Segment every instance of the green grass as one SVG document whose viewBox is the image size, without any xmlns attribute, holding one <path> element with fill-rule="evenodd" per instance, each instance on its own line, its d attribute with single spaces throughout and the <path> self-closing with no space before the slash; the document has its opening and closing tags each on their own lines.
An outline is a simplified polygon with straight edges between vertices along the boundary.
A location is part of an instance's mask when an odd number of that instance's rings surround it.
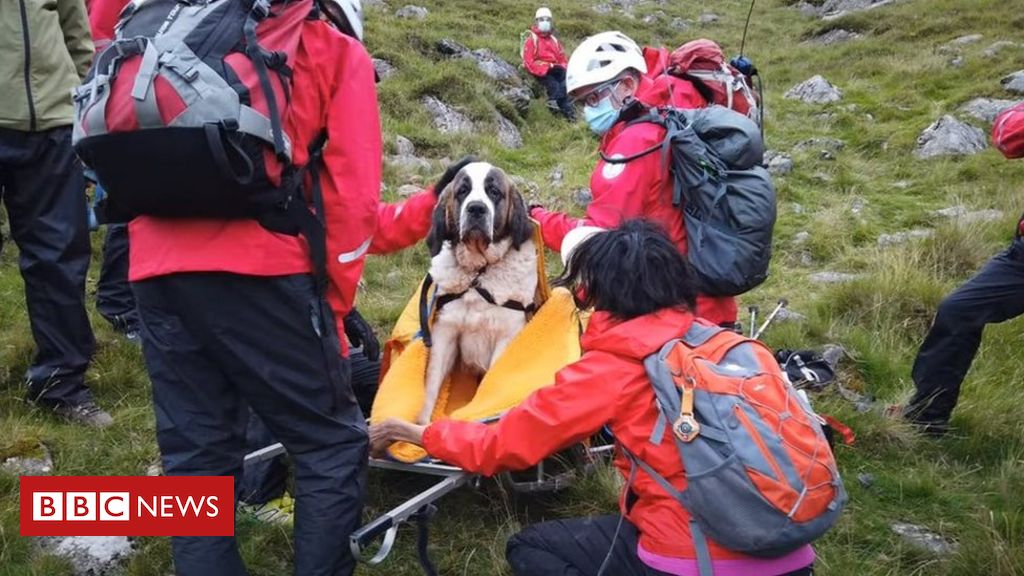
<svg viewBox="0 0 1024 576">
<path fill-rule="evenodd" d="M 798 142 L 814 137 L 841 138 L 846 144 L 833 161 L 819 159 L 815 151 L 794 152 L 795 172 L 777 180 L 780 211 L 772 279 L 741 301 L 765 309 L 784 296 L 808 321 L 775 326 L 766 338 L 773 346 L 813 347 L 838 341 L 853 354 L 841 376 L 846 383 L 885 402 L 902 400 L 912 388 L 908 371 L 940 298 L 1007 243 L 1021 200 L 1024 164 L 1006 162 L 993 151 L 962 159 L 918 160 L 911 155 L 918 134 L 933 121 L 976 96 L 1003 97 L 997 79 L 1021 67 L 1024 48 L 1006 48 L 996 60 L 982 56 L 986 46 L 1000 39 L 1019 40 L 1024 17 L 1001 0 L 913 0 L 828 22 L 801 17 L 788 0 L 767 0 L 757 5 L 746 46 L 766 78 L 768 148 L 789 153 Z M 1024 574 L 1024 377 L 1019 361 L 1024 321 L 990 327 L 953 421 L 956 431 L 945 440 L 926 440 L 873 414 L 861 414 L 831 391 L 815 398 L 816 406 L 850 424 L 858 433 L 857 445 L 837 450 L 852 498 L 838 526 L 818 543 L 819 573 L 839 576 Z M 397 133 L 412 139 L 421 154 L 436 159 L 474 152 L 539 185 L 532 200 L 574 211 L 570 190 L 587 185 L 597 143 L 585 128 L 553 120 L 539 97 L 520 118 L 493 85 L 467 61 L 440 59 L 432 46 L 446 36 L 472 48 L 489 48 L 515 64 L 519 33 L 531 20 L 535 5 L 509 1 L 430 0 L 430 16 L 423 22 L 394 19 L 391 10 L 368 9 L 367 40 L 371 52 L 392 62 L 400 72 L 378 86 L 388 147 Z M 0 253 L 0 454 L 27 454 L 42 440 L 53 453 L 56 474 L 142 474 L 156 455 L 148 382 L 138 350 L 118 339 L 94 314 L 99 348 L 88 381 L 117 422 L 109 431 L 88 432 L 61 424 L 22 403 L 22 376 L 33 351 L 13 244 Z M 431 551 L 443 574 L 490 575 L 504 573 L 503 540 L 524 524 L 548 518 L 612 511 L 618 481 L 605 470 L 555 497 L 513 497 L 489 481 L 478 491 L 465 489 L 443 500 L 434 524 Z M 712 7 L 692 0 L 637 6 L 635 19 L 591 12 L 591 2 L 551 1 L 563 41 L 571 48 L 586 34 L 619 28 L 642 43 L 675 45 L 700 35 L 717 39 L 730 54 L 738 49 L 747 3 L 739 0 L 719 0 L 712 9 L 722 17 L 718 24 L 677 33 L 667 25 L 673 17 L 694 18 Z M 359 306 L 383 335 L 396 318 L 427 265 L 426 250 L 421 248 L 369 261 Z M 70 573 L 65 563 L 36 552 L 31 542 L 17 535 L 17 479 L 0 474 L 0 575 L 57 575 Z M 290 572 L 290 534 L 245 518 L 238 527 L 243 553 L 254 575 L 276 575 Z M 417 100 L 429 93 L 461 108 L 484 127 L 479 133 L 454 137 L 438 135 Z M 921 524 L 960 543 L 958 554 L 941 559 L 907 546 L 887 528 L 894 520 Z M 373 472 L 367 518 L 425 487 L 423 478 Z M 787 88 L 819 72 L 845 92 L 842 103 L 814 106 L 781 99 Z M 131 575 L 170 574 L 168 541 L 146 537 L 125 571 Z M 381 568 L 360 568 L 362 574 L 416 575 L 414 528 L 403 528 L 395 554 Z M 995 208 L 1007 213 L 1000 221 L 958 228 L 931 213 L 959 202 L 974 209 Z M 526 146 L 513 152 L 499 148 L 491 125 L 494 108 L 502 110 L 521 128 Z M 934 238 L 886 249 L 876 247 L 879 234 L 924 227 L 937 229 Z M 954 69 L 936 47 L 970 32 L 985 34 L 983 41 L 964 47 L 964 65 Z M 837 26 L 861 32 L 866 38 L 826 48 L 805 40 Z M 846 285 L 816 286 L 806 278 L 820 269 L 862 273 L 864 278 Z M 426 184 L 434 175 L 409 175 L 387 169 L 388 190 L 417 179 Z M 670 17 L 654 25 L 642 25 L 640 17 L 661 9 Z M 860 472 L 873 474 L 875 483 L 866 489 L 855 480 Z M 566 176 L 554 187 L 547 176 L 559 165 Z M 812 235 L 800 246 L 793 239 L 802 230 Z"/>
</svg>

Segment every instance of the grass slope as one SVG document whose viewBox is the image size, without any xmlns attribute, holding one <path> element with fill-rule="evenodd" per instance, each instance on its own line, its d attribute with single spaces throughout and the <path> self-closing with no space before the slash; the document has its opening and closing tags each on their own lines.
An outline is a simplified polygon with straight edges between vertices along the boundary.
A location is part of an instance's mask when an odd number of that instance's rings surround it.
<svg viewBox="0 0 1024 576">
<path fill-rule="evenodd" d="M 1024 165 L 1005 162 L 992 150 L 968 158 L 919 161 L 911 155 L 918 134 L 934 120 L 976 96 L 1002 97 L 997 79 L 1021 66 L 1022 47 L 1004 48 L 997 58 L 984 57 L 984 48 L 997 40 L 1018 40 L 1024 17 L 1002 0 L 912 0 L 827 22 L 803 16 L 785 0 L 766 0 L 757 6 L 746 46 L 766 79 L 768 148 L 789 153 L 798 142 L 814 137 L 841 138 L 846 146 L 829 161 L 814 150 L 793 152 L 796 171 L 778 180 L 780 215 L 772 279 L 741 302 L 767 308 L 783 296 L 809 320 L 775 327 L 766 338 L 776 348 L 840 342 L 854 355 L 842 378 L 883 401 L 899 400 L 908 393 L 910 363 L 939 300 L 1007 242 L 1020 202 Z M 818 544 L 820 573 L 828 575 L 1024 575 L 1024 408 L 1019 357 L 1024 324 L 1015 321 L 991 328 L 965 387 L 951 438 L 926 441 L 872 414 L 860 414 L 830 392 L 816 399 L 817 406 L 851 424 L 858 431 L 858 444 L 838 451 L 852 500 L 840 524 Z M 392 15 L 397 6 L 368 9 L 367 38 L 371 52 L 392 62 L 400 72 L 379 86 L 388 145 L 398 133 L 410 138 L 424 156 L 440 159 L 475 152 L 540 185 L 531 195 L 549 205 L 577 210 L 569 199 L 571 189 L 586 185 L 597 147 L 585 128 L 553 120 L 538 98 L 521 118 L 469 61 L 440 59 L 432 46 L 446 36 L 472 48 L 489 48 L 515 63 L 519 33 L 530 22 L 535 5 L 510 1 L 429 0 L 426 21 L 399 20 Z M 100 433 L 64 426 L 22 404 L 22 375 L 33 353 L 14 246 L 0 254 L 0 458 L 44 441 L 52 450 L 57 474 L 141 474 L 156 455 L 147 378 L 137 349 L 117 339 L 95 314 L 99 348 L 88 379 L 102 405 L 112 411 L 117 425 Z M 556 498 L 512 498 L 489 483 L 480 491 L 465 490 L 445 500 L 434 523 L 431 551 L 444 574 L 502 575 L 504 538 L 524 523 L 558 516 L 613 511 L 616 478 L 606 470 Z M 589 2 L 551 1 L 563 41 L 572 48 L 584 35 L 618 27 L 642 43 L 675 45 L 700 35 L 715 38 L 732 54 L 738 49 L 747 4 L 742 1 L 641 3 L 632 18 L 594 13 Z M 427 265 L 425 250 L 370 260 L 359 306 L 384 335 Z M 60 575 L 70 573 L 63 561 L 36 553 L 31 543 L 17 535 L 17 478 L 0 474 L 0 574 Z M 238 531 L 252 574 L 276 575 L 290 572 L 289 533 L 243 518 Z M 487 130 L 456 137 L 439 136 L 417 100 L 432 94 L 464 109 Z M 916 522 L 960 543 L 959 553 L 943 560 L 908 547 L 887 528 L 892 521 Z M 379 513 L 424 486 L 422 479 L 374 473 L 367 514 Z M 845 92 L 843 102 L 816 107 L 782 99 L 788 87 L 819 72 Z M 133 575 L 170 574 L 168 541 L 144 538 L 125 572 Z M 997 222 L 957 227 L 932 214 L 934 210 L 959 203 L 1006 212 Z M 395 555 L 380 569 L 360 568 L 360 574 L 416 575 L 413 529 L 404 529 Z M 495 106 L 521 128 L 527 146 L 517 151 L 502 150 L 492 132 Z M 875 241 L 880 234 L 922 227 L 937 228 L 934 238 L 882 250 Z M 984 34 L 983 41 L 964 47 L 964 66 L 955 69 L 936 48 L 970 32 Z M 814 35 L 838 27 L 863 33 L 865 38 L 826 48 L 806 41 Z M 711 9 L 722 18 L 715 24 L 678 33 L 668 25 L 673 17 L 693 18 Z M 860 280 L 842 285 L 815 285 L 807 277 L 821 269 L 864 274 Z M 386 169 L 389 191 L 411 181 L 427 182 L 434 174 L 410 175 Z M 641 17 L 660 9 L 669 17 L 644 25 Z M 563 183 L 551 185 L 547 176 L 558 166 L 565 172 Z M 872 473 L 876 482 L 866 489 L 855 480 L 860 473 Z M 801 230 L 811 233 L 805 244 L 794 241 Z"/>
</svg>

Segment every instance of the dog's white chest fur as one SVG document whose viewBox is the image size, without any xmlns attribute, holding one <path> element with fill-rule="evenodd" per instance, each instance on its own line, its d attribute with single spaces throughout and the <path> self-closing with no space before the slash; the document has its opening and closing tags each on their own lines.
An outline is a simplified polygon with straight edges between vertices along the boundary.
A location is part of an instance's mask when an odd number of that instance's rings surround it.
<svg viewBox="0 0 1024 576">
<path fill-rule="evenodd" d="M 447 335 L 454 338 L 462 362 L 465 366 L 478 373 L 486 372 L 511 340 L 527 324 L 524 312 L 500 306 L 507 302 L 518 302 L 525 306 L 532 304 L 537 286 L 537 264 L 536 247 L 532 241 L 525 242 L 516 250 L 510 249 L 510 241 L 506 239 L 490 245 L 483 256 L 459 244 L 453 247 L 448 246 L 432 259 L 430 271 L 437 287 L 437 295 L 465 293 L 460 297 L 446 304 L 437 314 L 432 331 L 436 335 Z M 474 281 L 492 296 L 495 304 L 489 303 L 474 287 Z M 486 269 L 479 275 L 475 271 L 486 265 Z"/>
</svg>

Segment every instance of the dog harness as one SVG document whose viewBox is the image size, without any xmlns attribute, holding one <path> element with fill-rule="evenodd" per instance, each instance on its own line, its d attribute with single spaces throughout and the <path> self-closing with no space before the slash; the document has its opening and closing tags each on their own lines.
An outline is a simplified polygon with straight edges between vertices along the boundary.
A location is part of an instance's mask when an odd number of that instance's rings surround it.
<svg viewBox="0 0 1024 576">
<path fill-rule="evenodd" d="M 443 309 L 445 305 L 461 298 L 473 289 L 488 303 L 494 305 L 521 312 L 528 316 L 536 312 L 536 303 L 524 304 L 516 300 L 508 300 L 499 304 L 490 292 L 479 284 L 479 278 L 488 270 L 486 265 L 478 271 L 467 289 L 461 292 L 438 295 L 435 299 L 434 306 L 438 312 Z M 430 306 L 428 304 L 428 295 L 429 289 L 434 283 L 432 276 L 428 273 L 425 277 L 420 292 L 420 316 L 421 332 L 424 343 L 429 348 L 432 344 L 429 327 Z"/>
</svg>

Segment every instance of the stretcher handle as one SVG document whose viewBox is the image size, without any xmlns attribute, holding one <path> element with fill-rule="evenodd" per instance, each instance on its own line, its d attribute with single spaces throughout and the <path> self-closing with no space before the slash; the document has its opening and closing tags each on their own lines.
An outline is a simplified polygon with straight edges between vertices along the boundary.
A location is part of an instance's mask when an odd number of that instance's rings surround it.
<svg viewBox="0 0 1024 576">
<path fill-rule="evenodd" d="M 361 528 L 350 537 L 350 548 L 353 555 L 358 559 L 363 559 L 363 549 L 383 535 L 383 541 L 376 555 L 364 562 L 370 565 L 376 565 L 383 561 L 391 552 L 397 535 L 398 527 L 393 517 L 385 515 L 372 521 Z"/>
</svg>

